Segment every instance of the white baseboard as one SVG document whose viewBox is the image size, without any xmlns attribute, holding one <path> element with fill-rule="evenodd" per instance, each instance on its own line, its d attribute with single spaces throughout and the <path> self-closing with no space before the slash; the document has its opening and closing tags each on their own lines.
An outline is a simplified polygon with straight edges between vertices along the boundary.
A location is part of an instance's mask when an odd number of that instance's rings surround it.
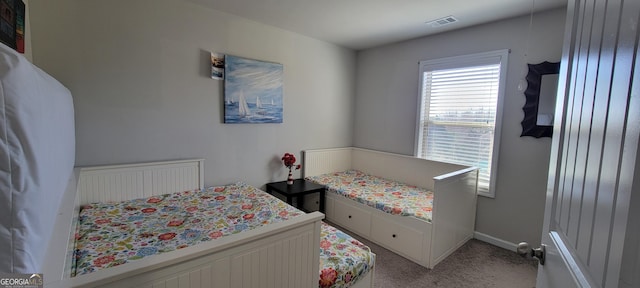
<svg viewBox="0 0 640 288">
<path fill-rule="evenodd" d="M 481 241 L 506 249 L 510 251 L 514 251 L 515 252 L 517 248 L 517 244 L 500 239 L 480 232 L 475 231 L 474 234 L 474 238 Z"/>
</svg>

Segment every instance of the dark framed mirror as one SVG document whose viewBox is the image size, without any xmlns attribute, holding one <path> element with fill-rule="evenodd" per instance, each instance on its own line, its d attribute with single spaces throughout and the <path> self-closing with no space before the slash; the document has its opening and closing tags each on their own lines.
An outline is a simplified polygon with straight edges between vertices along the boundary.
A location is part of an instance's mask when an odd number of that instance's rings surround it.
<svg viewBox="0 0 640 288">
<path fill-rule="evenodd" d="M 527 84 L 527 88 L 524 93 L 526 98 L 525 106 L 523 106 L 524 118 L 522 122 L 522 132 L 521 137 L 526 136 L 530 136 L 538 138 L 543 137 L 551 137 L 552 135 L 556 95 L 558 83 L 559 62 L 548 62 L 547 61 L 537 64 L 528 64 L 528 73 L 526 77 Z"/>
</svg>

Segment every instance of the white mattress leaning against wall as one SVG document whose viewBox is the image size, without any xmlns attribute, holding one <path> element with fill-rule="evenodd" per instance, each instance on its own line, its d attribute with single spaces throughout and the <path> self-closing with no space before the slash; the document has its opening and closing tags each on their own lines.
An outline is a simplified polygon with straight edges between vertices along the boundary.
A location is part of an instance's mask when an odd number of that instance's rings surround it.
<svg viewBox="0 0 640 288">
<path fill-rule="evenodd" d="M 75 163 L 75 134 L 73 101 L 69 90 L 52 77 L 31 63 L 22 55 L 0 43 L 0 246 L 0 272 L 19 273 L 42 273 L 47 244 L 52 236 L 57 211 Z"/>
</svg>

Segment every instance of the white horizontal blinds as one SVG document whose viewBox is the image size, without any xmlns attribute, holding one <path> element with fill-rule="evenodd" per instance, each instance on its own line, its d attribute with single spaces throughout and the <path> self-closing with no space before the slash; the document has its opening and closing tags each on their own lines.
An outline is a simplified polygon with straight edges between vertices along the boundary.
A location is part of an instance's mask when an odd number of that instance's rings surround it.
<svg viewBox="0 0 640 288">
<path fill-rule="evenodd" d="M 438 69 L 423 69 L 422 77 L 423 97 L 421 130 L 419 134 L 422 138 L 418 156 L 427 159 L 479 167 L 479 193 L 485 194 L 489 193 L 492 156 L 500 77 L 500 65 L 499 58 L 495 58 L 497 63 L 486 64 L 454 68 Z"/>
</svg>

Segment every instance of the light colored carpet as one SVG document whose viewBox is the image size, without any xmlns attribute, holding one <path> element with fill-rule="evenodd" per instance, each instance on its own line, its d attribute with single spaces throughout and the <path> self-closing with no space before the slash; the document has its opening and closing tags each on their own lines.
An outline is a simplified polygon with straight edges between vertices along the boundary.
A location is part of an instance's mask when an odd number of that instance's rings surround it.
<svg viewBox="0 0 640 288">
<path fill-rule="evenodd" d="M 533 260 L 522 258 L 514 252 L 506 250 L 478 240 L 472 239 L 451 255 L 441 262 L 433 269 L 429 270 L 390 251 L 360 237 L 339 226 L 332 224 L 370 247 L 373 252 L 377 254 L 374 282 L 374 287 L 384 288 L 399 287 L 445 287 L 449 288 L 476 287 L 534 288 L 537 271 L 537 262 Z"/>
</svg>

